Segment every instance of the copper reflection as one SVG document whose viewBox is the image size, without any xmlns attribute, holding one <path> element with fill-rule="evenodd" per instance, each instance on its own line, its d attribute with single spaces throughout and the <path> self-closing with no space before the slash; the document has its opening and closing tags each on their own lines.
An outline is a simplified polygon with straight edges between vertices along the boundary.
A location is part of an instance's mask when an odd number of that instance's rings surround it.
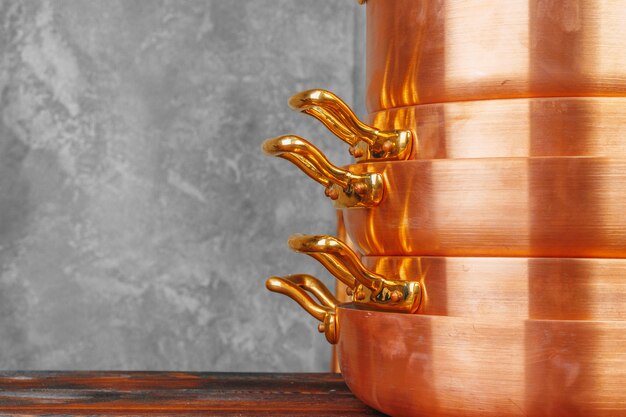
<svg viewBox="0 0 626 417">
<path fill-rule="evenodd" d="M 347 384 L 354 394 L 370 406 L 394 416 L 491 416 L 495 417 L 522 416 L 530 417 L 549 416 L 553 417 L 590 416 L 626 416 L 626 403 L 623 390 L 626 385 L 626 321 L 608 321 L 500 320 L 441 316 L 409 315 L 358 310 L 343 306 L 338 308 L 339 332 L 338 348 L 342 373 Z"/>
<path fill-rule="evenodd" d="M 553 1 L 531 0 L 504 1 L 500 0 L 447 1 L 441 0 L 372 0 L 367 2 L 367 107 L 370 112 L 397 107 L 428 103 L 490 99 L 507 97 L 606 96 L 626 95 L 626 49 L 622 46 L 626 35 L 626 2 L 622 0 Z"/>
<path fill-rule="evenodd" d="M 369 115 L 367 122 L 383 130 L 406 129 L 413 131 L 416 142 L 408 159 L 475 158 L 502 157 L 553 156 L 626 156 L 626 98 L 557 98 L 489 100 L 421 105 L 381 111 Z"/>
<path fill-rule="evenodd" d="M 511 158 L 419 160 L 384 163 L 368 163 L 353 165 L 350 169 L 356 172 L 379 172 L 384 174 L 384 198 L 377 208 L 370 209 L 345 209 L 343 215 L 347 234 L 365 255 L 495 256 L 564 257 L 595 257 L 626 258 L 626 159 L 567 157 L 554 158 L 538 157 L 534 158 Z"/>
<path fill-rule="evenodd" d="M 389 279 L 421 281 L 424 295 L 417 314 L 440 315 L 498 319 L 503 318 L 511 319 L 592 320 L 626 320 L 626 259 L 529 258 L 449 257 L 362 257 L 362 261 L 368 269 Z"/>
</svg>

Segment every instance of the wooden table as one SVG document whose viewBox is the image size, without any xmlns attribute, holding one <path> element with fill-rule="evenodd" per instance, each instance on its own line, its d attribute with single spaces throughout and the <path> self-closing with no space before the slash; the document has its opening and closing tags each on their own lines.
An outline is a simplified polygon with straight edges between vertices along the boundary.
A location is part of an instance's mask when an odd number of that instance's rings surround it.
<svg viewBox="0 0 626 417">
<path fill-rule="evenodd" d="M 126 416 L 153 415 L 167 416 L 194 415 L 225 416 L 383 416 L 381 414 L 363 404 L 351 394 L 339 374 L 270 374 L 144 372 L 0 372 L 0 415 L 122 415 Z"/>
</svg>

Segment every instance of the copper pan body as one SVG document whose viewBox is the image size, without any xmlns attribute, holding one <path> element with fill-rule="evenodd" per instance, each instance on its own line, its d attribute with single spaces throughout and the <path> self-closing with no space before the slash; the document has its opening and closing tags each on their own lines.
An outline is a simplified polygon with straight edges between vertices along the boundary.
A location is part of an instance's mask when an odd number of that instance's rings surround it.
<svg viewBox="0 0 626 417">
<path fill-rule="evenodd" d="M 537 157 L 440 160 L 419 160 L 396 162 L 355 164 L 350 169 L 355 172 L 378 172 L 384 175 L 384 195 L 379 205 L 373 208 L 343 209 L 343 217 L 347 234 L 364 255 L 495 256 L 556 257 L 593 257 L 622 258 L 626 256 L 626 159 L 567 157 Z"/>
<path fill-rule="evenodd" d="M 420 281 L 424 287 L 422 301 L 417 314 L 440 315 L 498 320 L 504 317 L 510 319 L 589 320 L 626 320 L 626 259 L 531 258 L 447 257 L 376 257 L 362 257 L 362 262 L 370 270 L 390 279 L 413 280 Z"/>
<path fill-rule="evenodd" d="M 368 111 L 374 112 L 379 110 L 426 103 L 523 97 L 588 96 L 618 96 L 626 94 L 626 51 L 623 44 L 626 34 L 626 0 L 559 0 L 553 1 L 531 0 L 480 0 L 458 1 L 434 0 L 367 0 L 367 39 L 366 94 Z"/>
<path fill-rule="evenodd" d="M 408 129 L 415 133 L 410 159 L 467 158 L 549 156 L 626 156 L 626 98 L 566 98 L 510 99 L 444 103 L 405 107 L 380 111 L 369 115 L 367 121 L 381 130 Z"/>
<path fill-rule="evenodd" d="M 626 415 L 626 398 L 623 390 L 626 385 L 626 321 L 497 320 L 441 316 L 413 315 L 367 311 L 343 306 L 338 308 L 339 332 L 338 350 L 343 377 L 354 394 L 368 405 L 393 416 L 477 416 L 569 417 L 573 416 L 614 417 Z"/>
</svg>

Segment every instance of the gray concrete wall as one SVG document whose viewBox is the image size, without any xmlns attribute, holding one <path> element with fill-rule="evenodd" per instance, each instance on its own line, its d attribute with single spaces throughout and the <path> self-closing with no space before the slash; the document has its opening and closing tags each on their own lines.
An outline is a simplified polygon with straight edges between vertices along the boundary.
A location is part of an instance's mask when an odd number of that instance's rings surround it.
<svg viewBox="0 0 626 417">
<path fill-rule="evenodd" d="M 260 155 L 259 146 L 264 138 L 292 132 L 313 140 L 335 161 L 346 163 L 345 147 L 312 118 L 289 111 L 285 101 L 296 91 L 317 87 L 330 89 L 361 110 L 363 9 L 352 0 L 53 0 L 2 0 L 0 12 L 0 369 L 160 369 L 234 371 L 325 371 L 331 353 L 314 320 L 290 300 L 264 290 L 264 279 L 272 274 L 313 273 L 332 281 L 311 258 L 290 253 L 285 242 L 291 233 L 333 233 L 334 213 L 320 188 L 287 162 Z"/>
</svg>

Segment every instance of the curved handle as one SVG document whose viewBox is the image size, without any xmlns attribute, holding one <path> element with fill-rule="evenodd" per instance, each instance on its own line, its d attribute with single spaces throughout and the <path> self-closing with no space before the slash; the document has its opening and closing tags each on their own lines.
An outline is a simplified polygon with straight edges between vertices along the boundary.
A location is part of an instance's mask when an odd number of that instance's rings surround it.
<svg viewBox="0 0 626 417">
<path fill-rule="evenodd" d="M 310 275 L 301 274 L 282 277 L 270 277 L 266 282 L 266 288 L 273 292 L 280 293 L 289 297 L 295 301 L 316 319 L 320 321 L 317 331 L 325 333 L 326 338 L 329 343 L 334 344 L 338 341 L 338 330 L 335 310 L 337 305 L 337 301 L 327 288 L 318 280 Z M 306 291 L 313 293 L 323 305 L 317 304 Z"/>
<path fill-rule="evenodd" d="M 407 312 L 416 312 L 421 302 L 422 294 L 421 284 L 416 281 L 407 281 L 389 280 L 380 275 L 370 271 L 362 264 L 357 254 L 344 243 L 333 237 L 325 235 L 292 235 L 288 242 L 292 250 L 309 255 L 319 260 L 321 253 L 326 258 L 332 259 L 333 267 L 338 265 L 343 274 L 346 270 L 360 284 L 354 287 L 354 301 L 387 310 Z M 328 270 L 336 276 L 334 270 Z"/>
<path fill-rule="evenodd" d="M 285 159 L 295 164 L 307 175 L 324 186 L 326 190 L 325 194 L 334 201 L 337 208 L 361 207 L 374 207 L 381 201 L 383 192 L 383 184 L 382 175 L 377 173 L 357 174 L 337 167 L 331 163 L 319 149 L 301 137 L 290 135 L 285 135 L 264 141 L 262 148 L 265 153 Z"/>
<path fill-rule="evenodd" d="M 334 276 L 352 290 L 358 285 L 353 275 L 339 262 L 331 255 L 324 253 L 306 253 L 310 256 L 317 260 L 321 264 Z"/>
<path fill-rule="evenodd" d="M 340 264 L 361 284 L 372 291 L 379 291 L 385 278 L 366 269 L 364 265 L 360 262 L 358 255 L 342 242 L 332 236 L 324 235 L 308 235 L 296 234 L 289 237 L 288 242 L 290 248 L 294 251 L 311 255 L 321 253 L 332 256 L 336 259 L 340 259 Z"/>
<path fill-rule="evenodd" d="M 354 180 L 354 174 L 333 165 L 325 156 L 321 151 L 309 142 L 302 138 L 294 135 L 286 135 L 266 140 L 262 145 L 262 149 L 266 154 L 283 158 L 288 160 L 296 165 L 310 177 L 324 186 L 329 188 L 333 183 L 343 188 L 348 188 L 350 180 Z"/>
<path fill-rule="evenodd" d="M 330 131 L 342 140 L 351 145 L 350 152 L 354 157 L 361 161 L 374 160 L 398 160 L 407 159 L 410 154 L 413 136 L 410 130 L 379 130 L 360 121 L 347 104 L 334 94 L 326 90 L 320 89 L 313 89 L 298 93 L 290 98 L 289 105 L 292 109 L 314 117 L 324 124 Z"/>
<path fill-rule="evenodd" d="M 338 306 L 339 302 L 328 288 L 318 279 L 313 276 L 306 274 L 297 274 L 284 277 L 282 278 L 301 288 L 310 292 L 315 295 L 322 305 L 334 309 Z"/>
</svg>

